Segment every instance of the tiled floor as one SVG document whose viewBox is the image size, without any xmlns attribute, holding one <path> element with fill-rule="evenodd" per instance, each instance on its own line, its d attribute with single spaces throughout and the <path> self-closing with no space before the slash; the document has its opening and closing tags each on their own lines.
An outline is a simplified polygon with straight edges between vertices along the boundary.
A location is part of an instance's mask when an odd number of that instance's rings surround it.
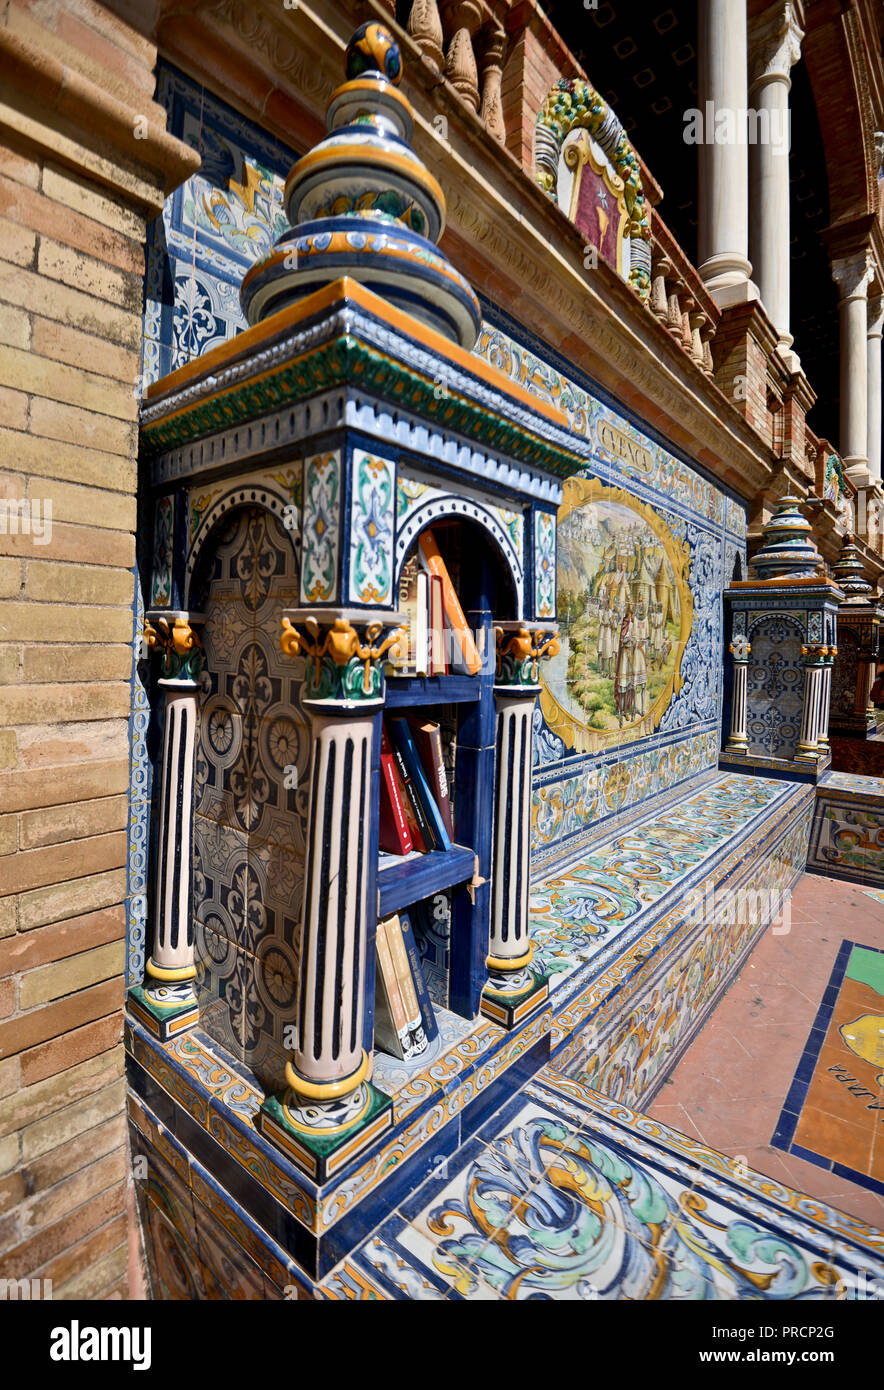
<svg viewBox="0 0 884 1390">
<path fill-rule="evenodd" d="M 790 918 L 764 933 L 739 976 L 647 1110 L 649 1115 L 764 1173 L 884 1230 L 884 1112 L 871 1107 L 884 1102 L 884 1022 L 874 986 L 851 979 L 847 961 L 874 963 L 876 956 L 854 955 L 844 942 L 884 951 L 884 903 L 880 892 L 841 880 L 806 874 L 792 896 Z M 839 1035 L 839 1027 L 849 1027 L 856 1016 L 850 1042 Z M 817 1157 L 813 1162 L 795 1152 L 795 1147 Z"/>
</svg>

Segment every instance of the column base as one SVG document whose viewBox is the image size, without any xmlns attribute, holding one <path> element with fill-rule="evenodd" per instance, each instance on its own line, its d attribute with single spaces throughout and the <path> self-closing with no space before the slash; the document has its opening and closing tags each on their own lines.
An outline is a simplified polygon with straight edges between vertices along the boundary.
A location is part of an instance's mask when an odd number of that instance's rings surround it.
<svg viewBox="0 0 884 1390">
<path fill-rule="evenodd" d="M 731 736 L 724 750 L 727 755 L 742 755 L 748 753 L 748 738 L 742 738 Z"/>
<path fill-rule="evenodd" d="M 145 1029 L 162 1042 L 166 1042 L 196 1026 L 199 1021 L 199 1004 L 188 981 L 185 985 L 151 986 L 152 993 L 158 996 L 167 995 L 168 1003 L 153 997 L 141 986 L 133 986 L 128 993 L 127 1005 L 132 1014 Z M 175 990 L 181 991 L 176 999 Z"/>
<path fill-rule="evenodd" d="M 526 968 L 506 975 L 502 972 L 493 971 L 482 993 L 480 1007 L 482 1015 L 510 1031 L 543 1005 L 549 997 L 548 976 L 535 974 Z"/>
<path fill-rule="evenodd" d="M 393 1124 L 392 1099 L 366 1081 L 355 1090 L 327 1106 L 301 1100 L 290 1090 L 266 1098 L 257 1114 L 260 1133 L 285 1152 L 292 1162 L 316 1182 L 322 1183 L 339 1171 L 379 1138 Z"/>
<path fill-rule="evenodd" d="M 827 750 L 822 747 L 819 743 L 812 745 L 799 743 L 793 757 L 793 762 L 816 765 L 818 761 L 826 755 Z"/>
</svg>

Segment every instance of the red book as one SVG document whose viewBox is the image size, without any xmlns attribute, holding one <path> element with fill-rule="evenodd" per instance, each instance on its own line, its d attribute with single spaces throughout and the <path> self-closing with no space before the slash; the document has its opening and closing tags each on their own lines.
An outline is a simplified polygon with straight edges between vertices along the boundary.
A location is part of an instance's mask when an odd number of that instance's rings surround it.
<svg viewBox="0 0 884 1390">
<path fill-rule="evenodd" d="M 411 852 L 415 845 L 409 829 L 404 801 L 399 785 L 394 758 L 385 729 L 382 729 L 381 748 L 381 774 L 379 829 L 379 849 L 389 853 L 405 855 Z"/>
<path fill-rule="evenodd" d="M 422 722 L 414 716 L 410 721 L 417 749 L 431 789 L 450 836 L 454 838 L 453 822 L 440 725 L 433 721 Z"/>
</svg>

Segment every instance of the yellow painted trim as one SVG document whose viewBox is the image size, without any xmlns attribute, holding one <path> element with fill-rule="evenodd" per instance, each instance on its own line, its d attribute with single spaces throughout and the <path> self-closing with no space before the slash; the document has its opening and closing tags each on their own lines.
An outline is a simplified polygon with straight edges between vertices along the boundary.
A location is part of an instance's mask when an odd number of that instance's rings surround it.
<svg viewBox="0 0 884 1390">
<path fill-rule="evenodd" d="M 446 202 L 444 193 L 439 183 L 416 156 L 409 156 L 371 144 L 348 143 L 332 148 L 318 147 L 298 160 L 289 174 L 284 189 L 284 201 L 288 200 L 292 187 L 307 173 L 315 167 L 331 167 L 340 163 L 349 163 L 355 160 L 394 170 L 408 177 L 430 192 L 439 205 L 443 226 L 446 213 Z"/>
<path fill-rule="evenodd" d="M 147 974 L 156 979 L 167 982 L 179 982 L 196 978 L 196 966 L 187 966 L 172 968 L 161 967 L 155 964 L 149 957 L 145 967 Z"/>
<path fill-rule="evenodd" d="M 512 958 L 498 958 L 491 955 L 486 957 L 486 964 L 489 969 L 506 972 L 519 970 L 528 964 L 534 953 L 534 943 L 530 942 L 527 952 L 523 956 Z"/>
<path fill-rule="evenodd" d="M 314 1100 L 331 1100 L 347 1094 L 355 1089 L 367 1077 L 369 1066 L 369 1058 L 363 1049 L 361 1064 L 355 1072 L 339 1081 L 328 1083 L 316 1083 L 305 1080 L 295 1072 L 290 1061 L 286 1063 L 285 1078 L 288 1086 L 300 1096 Z"/>
<path fill-rule="evenodd" d="M 350 277 L 345 276 L 307 295 L 296 304 L 279 310 L 256 325 L 155 382 L 147 390 L 146 399 L 151 402 L 179 390 L 201 377 L 211 375 L 258 350 L 265 341 L 280 334 L 342 299 L 348 299 L 419 341 L 433 352 L 485 381 L 496 390 L 564 428 L 568 428 L 567 416 L 548 402 L 532 394 L 480 357 L 462 348 L 410 315 L 399 310 L 388 301 Z M 188 412 L 193 406 L 185 406 L 161 418 L 170 419 Z M 214 396 L 225 394 L 225 390 L 219 390 Z"/>
</svg>

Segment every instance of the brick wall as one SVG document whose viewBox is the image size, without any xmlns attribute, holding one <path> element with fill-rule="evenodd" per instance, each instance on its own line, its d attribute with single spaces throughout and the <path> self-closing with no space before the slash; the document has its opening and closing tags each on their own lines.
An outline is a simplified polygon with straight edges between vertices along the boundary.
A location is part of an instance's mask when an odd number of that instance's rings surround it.
<svg viewBox="0 0 884 1390">
<path fill-rule="evenodd" d="M 51 503 L 51 526 L 37 537 L 4 507 L 0 524 L 0 1276 L 51 1279 L 55 1298 L 127 1295 L 127 1159 L 122 1031 L 125 878 L 137 436 L 137 401 L 145 229 L 167 190 L 193 169 L 195 159 L 164 134 L 164 115 L 152 102 L 155 49 L 138 32 L 95 3 L 11 4 L 0 17 L 0 67 L 13 78 L 0 99 L 0 501 L 39 503 L 41 526 Z M 148 123 L 147 136 L 136 143 L 139 116 Z"/>
</svg>

